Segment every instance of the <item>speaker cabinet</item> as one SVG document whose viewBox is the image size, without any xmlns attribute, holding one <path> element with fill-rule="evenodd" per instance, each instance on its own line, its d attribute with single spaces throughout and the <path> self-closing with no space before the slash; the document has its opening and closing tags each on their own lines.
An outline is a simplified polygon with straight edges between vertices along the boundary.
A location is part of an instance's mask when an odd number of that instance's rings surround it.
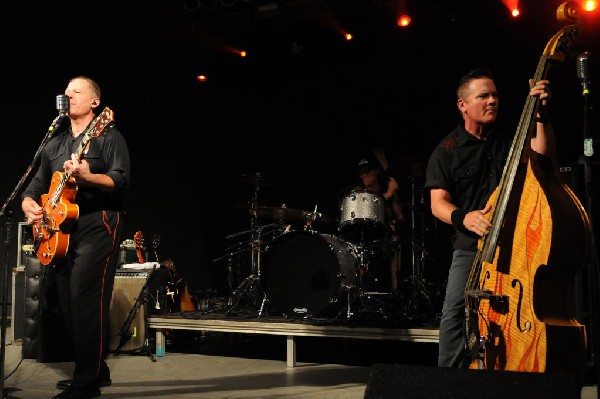
<svg viewBox="0 0 600 399">
<path fill-rule="evenodd" d="M 394 364 L 374 364 L 371 369 L 364 399 L 412 399 L 431 398 L 442 399 L 483 397 L 487 399 L 529 399 L 533 398 L 556 399 L 579 399 L 581 394 L 581 387 L 578 375 L 566 373 L 532 373 L 508 371 L 474 370 L 451 368 L 399 365 Z"/>
<path fill-rule="evenodd" d="M 148 331 L 146 320 L 149 315 L 166 313 L 166 300 L 165 289 L 168 279 L 168 271 L 162 268 L 152 270 L 118 269 L 115 278 L 110 308 L 109 343 L 109 351 L 128 352 L 140 350 L 146 346 L 146 349 L 151 349 L 154 342 L 152 335 Z"/>
<path fill-rule="evenodd" d="M 146 302 L 147 302 L 145 285 L 151 274 L 147 271 L 138 271 L 134 272 L 117 272 L 115 279 L 110 308 L 110 320 L 109 351 L 128 351 L 140 349 L 144 346 L 144 341 L 146 338 Z M 121 342 L 125 343 L 119 348 Z"/>
</svg>

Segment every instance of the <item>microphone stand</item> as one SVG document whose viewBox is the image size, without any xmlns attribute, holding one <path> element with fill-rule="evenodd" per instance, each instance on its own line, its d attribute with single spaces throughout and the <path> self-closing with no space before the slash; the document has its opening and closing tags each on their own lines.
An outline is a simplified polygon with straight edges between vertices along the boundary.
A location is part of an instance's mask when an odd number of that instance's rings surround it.
<svg viewBox="0 0 600 399">
<path fill-rule="evenodd" d="M 594 153 L 594 146 L 590 131 L 589 113 L 591 109 L 590 98 L 590 91 L 588 88 L 587 76 L 579 76 L 584 80 L 582 83 L 584 89 L 582 93 L 584 98 L 583 126 L 584 170 L 584 186 L 587 212 L 592 228 L 591 240 L 592 238 L 591 258 L 588 265 L 588 290 L 589 296 L 588 301 L 589 307 L 591 334 L 591 353 L 595 375 L 596 386 L 600 380 L 600 368 L 597 363 L 600 356 L 598 350 L 600 343 L 600 333 L 598 330 L 598 319 L 596 307 L 599 299 L 598 290 L 600 283 L 598 271 L 598 256 L 595 241 L 595 236 L 592 206 L 593 185 L 592 160 Z M 597 391 L 597 398 L 600 398 L 600 392 Z"/>
<path fill-rule="evenodd" d="M 47 133 L 35 154 L 33 160 L 0 210 L 0 265 L 3 269 L 2 285 L 3 289 L 2 294 L 2 312 L 0 336 L 1 336 L 0 349 L 0 398 L 6 399 L 4 386 L 5 370 L 5 359 L 7 315 L 8 287 L 8 281 L 10 276 L 8 264 L 8 250 L 10 245 L 13 211 L 7 208 L 10 206 L 37 163 L 43 149 L 59 126 L 66 114 L 62 109 L 58 116 L 54 119 L 49 128 Z M 4 234 L 4 239 L 1 238 Z"/>
</svg>

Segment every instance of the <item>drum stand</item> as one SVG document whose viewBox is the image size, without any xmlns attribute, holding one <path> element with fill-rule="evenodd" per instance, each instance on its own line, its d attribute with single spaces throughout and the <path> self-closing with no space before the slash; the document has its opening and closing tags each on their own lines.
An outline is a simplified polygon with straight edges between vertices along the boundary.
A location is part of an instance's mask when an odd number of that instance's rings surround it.
<svg viewBox="0 0 600 399">
<path fill-rule="evenodd" d="M 251 216 L 250 221 L 251 229 L 243 233 L 251 232 L 250 246 L 251 260 L 251 274 L 242 281 L 236 289 L 232 292 L 228 302 L 230 306 L 228 314 L 238 309 L 243 298 L 254 308 L 258 308 L 258 316 L 260 317 L 264 311 L 264 307 L 267 301 L 266 295 L 263 291 L 261 284 L 260 255 L 263 242 L 261 237 L 264 229 L 281 225 L 277 223 L 270 224 L 259 227 L 257 224 L 257 206 L 258 202 L 259 182 L 261 174 L 256 172 L 256 176 L 255 188 L 250 210 Z M 260 307 L 258 304 L 260 299 Z"/>
<path fill-rule="evenodd" d="M 357 287 L 351 286 L 343 286 L 347 294 L 347 302 L 346 317 L 348 320 L 355 318 L 370 320 L 386 320 L 390 311 L 391 301 L 390 303 L 391 292 L 384 292 L 376 289 L 377 282 L 368 273 L 375 273 L 375 248 L 377 248 L 376 242 L 369 242 L 362 239 L 358 244 L 350 244 L 356 258 L 359 276 Z M 384 266 L 386 273 L 388 268 L 388 262 Z M 341 316 L 342 310 L 337 317 Z"/>
<path fill-rule="evenodd" d="M 263 297 L 258 312 L 259 317 L 262 314 L 265 301 L 260 282 L 260 250 L 261 244 L 260 233 L 260 229 L 257 229 L 253 234 L 251 241 L 251 274 L 243 280 L 231 294 L 229 301 L 231 306 L 228 312 L 228 314 L 238 309 L 243 298 L 246 299 L 249 305 L 253 307 L 258 307 L 258 302 L 259 298 Z"/>
<path fill-rule="evenodd" d="M 411 176 L 411 188 L 412 192 L 411 203 L 411 226 L 412 234 L 411 238 L 412 260 L 412 277 L 410 295 L 404 308 L 405 316 L 412 318 L 418 315 L 421 316 L 433 313 L 433 305 L 428 295 L 422 273 L 427 253 L 424 247 L 424 214 L 420 212 L 421 231 L 417 233 L 416 221 L 417 217 L 416 206 L 416 195 L 415 178 Z M 423 197 L 420 201 L 423 202 Z"/>
</svg>

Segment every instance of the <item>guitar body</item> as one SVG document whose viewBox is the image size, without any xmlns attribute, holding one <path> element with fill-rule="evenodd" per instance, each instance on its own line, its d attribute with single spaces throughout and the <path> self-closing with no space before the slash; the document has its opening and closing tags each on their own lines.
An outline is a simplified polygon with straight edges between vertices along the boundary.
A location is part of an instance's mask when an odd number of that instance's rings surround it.
<svg viewBox="0 0 600 399">
<path fill-rule="evenodd" d="M 181 291 L 181 295 L 179 300 L 180 312 L 197 311 L 197 306 L 196 302 L 190 294 L 186 283 L 183 281 L 183 288 Z"/>
<path fill-rule="evenodd" d="M 64 258 L 68 249 L 69 243 L 69 232 L 70 228 L 79 215 L 79 209 L 78 205 L 74 203 L 77 190 L 77 186 L 72 178 L 67 180 L 62 189 L 62 194 L 54 205 L 51 194 L 43 194 L 41 197 L 41 205 L 43 208 L 43 216 L 40 221 L 32 225 L 34 237 L 38 243 L 36 250 L 36 254 L 41 264 L 46 265 L 50 264 L 54 260 L 58 260 Z M 64 172 L 55 172 L 52 177 L 51 184 L 49 192 L 55 192 L 64 179 Z"/>
</svg>

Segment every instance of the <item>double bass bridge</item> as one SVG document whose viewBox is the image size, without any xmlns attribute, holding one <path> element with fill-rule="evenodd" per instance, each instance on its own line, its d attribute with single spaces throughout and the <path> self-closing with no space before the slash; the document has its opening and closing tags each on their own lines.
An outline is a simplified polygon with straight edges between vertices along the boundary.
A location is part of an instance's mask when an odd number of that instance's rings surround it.
<svg viewBox="0 0 600 399">
<path fill-rule="evenodd" d="M 489 301 L 490 307 L 495 311 L 499 313 L 504 314 L 508 313 L 509 309 L 509 295 L 498 295 L 489 290 L 472 289 L 466 291 L 467 296 L 474 299 L 478 301 L 485 300 Z"/>
</svg>

